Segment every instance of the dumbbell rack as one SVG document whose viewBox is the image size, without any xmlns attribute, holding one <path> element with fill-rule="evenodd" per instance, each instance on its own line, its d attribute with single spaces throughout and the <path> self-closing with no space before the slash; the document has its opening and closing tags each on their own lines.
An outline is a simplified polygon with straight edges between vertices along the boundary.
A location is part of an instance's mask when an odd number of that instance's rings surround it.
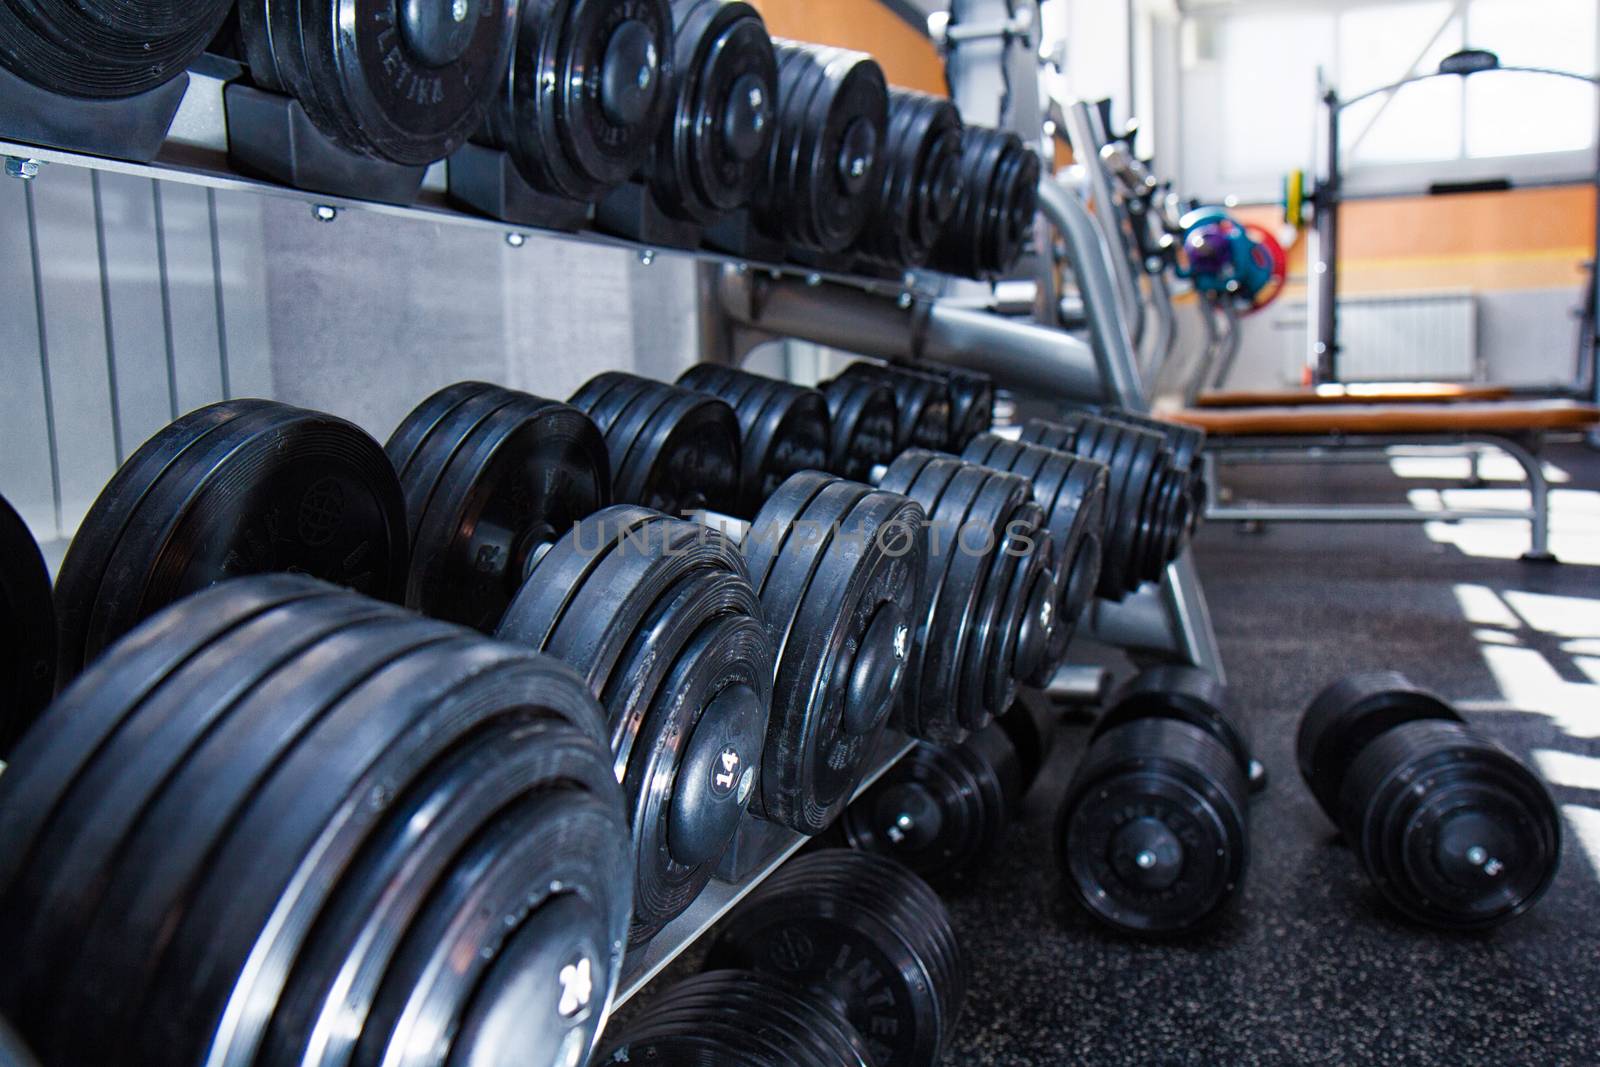
<svg viewBox="0 0 1600 1067">
<path fill-rule="evenodd" d="M 1065 402 L 1116 402 L 1116 376 L 1087 345 L 1057 330 L 1021 323 L 937 297 L 939 278 L 863 276 L 782 263 L 760 263 L 711 251 L 660 250 L 592 230 L 556 231 L 516 225 L 459 210 L 446 199 L 446 164 L 434 164 L 425 175 L 420 198 L 410 206 L 309 192 L 254 178 L 230 166 L 224 94 L 227 72 L 200 68 L 192 72 L 171 132 L 152 163 L 142 163 L 12 141 L 0 130 L 0 156 L 11 179 L 31 179 L 40 167 L 61 166 L 301 201 L 316 218 L 330 222 L 348 210 L 501 234 L 514 247 L 543 236 L 632 251 L 647 263 L 659 253 L 692 255 L 702 264 L 701 311 L 707 358 L 730 361 L 734 351 L 730 339 L 736 325 L 728 312 L 729 297 L 756 278 L 828 309 L 812 323 L 839 322 L 858 327 L 820 340 L 848 351 L 885 358 L 925 358 L 983 370 L 1014 386 L 1035 386 Z M 714 881 L 694 904 L 628 962 L 617 1003 L 630 999 L 804 844 L 807 838 L 748 821 L 742 833 L 758 835 L 767 855 L 736 882 Z M 1159 623 L 1165 646 L 1192 660 L 1206 662 L 1209 624 L 1195 583 L 1188 612 L 1180 609 Z M 858 788 L 864 791 L 911 748 L 912 741 L 890 734 Z M 745 335 L 765 334 L 773 324 L 768 320 Z M 796 324 L 786 336 L 812 336 Z M 1142 635 L 1136 643 L 1155 644 Z"/>
</svg>

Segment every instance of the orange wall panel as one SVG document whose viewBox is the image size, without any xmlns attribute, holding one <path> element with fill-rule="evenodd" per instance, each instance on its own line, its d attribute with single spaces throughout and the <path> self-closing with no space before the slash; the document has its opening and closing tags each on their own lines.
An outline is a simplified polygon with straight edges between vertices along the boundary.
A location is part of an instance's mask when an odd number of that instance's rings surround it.
<svg viewBox="0 0 1600 1067">
<path fill-rule="evenodd" d="M 942 58 L 930 40 L 875 0 L 749 0 L 762 14 L 772 35 L 867 52 L 877 58 L 891 84 L 947 96 Z"/>
</svg>

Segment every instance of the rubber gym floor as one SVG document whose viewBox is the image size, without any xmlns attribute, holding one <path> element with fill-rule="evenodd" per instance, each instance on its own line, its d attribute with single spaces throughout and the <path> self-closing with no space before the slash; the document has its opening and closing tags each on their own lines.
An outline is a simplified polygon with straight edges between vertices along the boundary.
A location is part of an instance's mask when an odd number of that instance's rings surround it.
<svg viewBox="0 0 1600 1067">
<path fill-rule="evenodd" d="M 1576 445 L 1551 446 L 1544 455 L 1556 477 L 1553 520 L 1557 567 L 1516 561 L 1528 542 L 1526 523 L 1476 522 L 1461 527 L 1277 525 L 1255 534 L 1215 525 L 1200 532 L 1196 549 L 1237 711 L 1272 779 L 1251 810 L 1251 858 L 1242 897 L 1212 930 L 1184 940 L 1146 945 L 1102 931 L 1061 896 L 1050 832 L 1055 803 L 1083 746 L 1088 717 L 1068 725 L 1028 803 L 1028 813 L 981 875 L 947 892 L 972 975 L 966 1009 L 947 1063 L 961 1067 L 1053 1067 L 1057 1065 L 1600 1064 L 1595 1001 L 1600 992 L 1600 573 L 1600 454 Z M 1456 703 L 1466 717 L 1544 772 L 1564 813 L 1562 862 L 1551 891 L 1530 914 L 1488 934 L 1453 936 L 1399 921 L 1377 898 L 1298 777 L 1293 749 L 1298 717 L 1318 690 L 1347 672 L 1396 668 Z M 1236 500 L 1434 503 L 1467 475 L 1465 461 L 1419 459 L 1377 468 L 1312 466 L 1226 472 Z M 1495 494 L 1517 498 L 1514 471 L 1492 463 L 1485 470 Z M 1074 657 L 1095 663 L 1092 648 Z"/>
</svg>

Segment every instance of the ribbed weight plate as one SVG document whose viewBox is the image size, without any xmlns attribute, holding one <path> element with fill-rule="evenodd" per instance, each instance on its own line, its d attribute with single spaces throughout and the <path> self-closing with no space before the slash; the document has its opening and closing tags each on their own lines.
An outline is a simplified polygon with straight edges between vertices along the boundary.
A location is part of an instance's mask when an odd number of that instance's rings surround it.
<svg viewBox="0 0 1600 1067">
<path fill-rule="evenodd" d="M 1165 718 L 1188 723 L 1210 734 L 1227 749 L 1247 778 L 1251 774 L 1252 753 L 1243 729 L 1228 714 L 1229 702 L 1226 687 L 1210 672 L 1189 666 L 1165 665 L 1146 670 L 1124 684 L 1108 701 L 1107 709 L 1096 723 L 1091 740 L 1126 723 L 1147 718 Z"/>
<path fill-rule="evenodd" d="M 925 265 L 935 243 L 952 217 L 962 194 L 960 166 L 962 126 L 959 110 L 947 99 L 893 87 L 889 94 L 889 125 L 877 212 L 873 213 L 857 247 L 867 261 L 898 271 Z"/>
<path fill-rule="evenodd" d="M 24 521 L 4 498 L 0 496 L 0 760 L 6 757 L 16 742 L 49 701 L 53 693 L 56 664 L 56 622 L 49 574 L 38 545 Z"/>
<path fill-rule="evenodd" d="M 934 375 L 911 368 L 862 362 L 856 362 L 845 368 L 840 375 L 841 379 L 885 383 L 895 391 L 897 418 L 895 437 L 895 450 L 900 453 L 910 448 L 945 449 L 950 435 L 951 402 L 948 382 Z"/>
<path fill-rule="evenodd" d="M 183 72 L 203 51 L 221 27 L 232 6 L 231 0 L 140 0 L 7 0 L 0 4 L 0 65 L 37 86 L 69 97 L 117 99 L 153 90 Z"/>
<path fill-rule="evenodd" d="M 950 437 L 946 450 L 959 454 L 976 435 L 989 432 L 994 422 L 995 391 L 992 379 L 981 373 L 950 368 L 940 368 L 937 372 L 947 380 L 951 395 Z"/>
<path fill-rule="evenodd" d="M 274 571 L 306 573 L 388 600 L 400 600 L 409 550 L 402 494 L 394 471 L 382 448 L 357 426 L 333 416 L 263 401 L 230 401 L 193 413 L 159 432 L 130 458 L 91 507 L 62 564 L 54 599 L 63 634 L 58 659 L 58 683 L 69 681 L 103 648 L 162 606 L 225 578 Z"/>
<path fill-rule="evenodd" d="M 897 453 L 895 445 L 898 416 L 897 403 L 893 389 L 885 383 L 836 378 L 819 386 L 827 399 L 832 423 L 828 469 L 835 474 L 857 481 L 867 481 L 875 467 L 890 462 Z"/>
</svg>

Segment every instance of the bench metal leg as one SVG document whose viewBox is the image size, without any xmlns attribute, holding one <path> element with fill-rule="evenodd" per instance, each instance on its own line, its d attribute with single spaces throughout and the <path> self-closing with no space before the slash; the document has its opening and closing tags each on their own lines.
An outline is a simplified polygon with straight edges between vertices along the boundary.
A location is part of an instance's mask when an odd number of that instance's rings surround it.
<svg viewBox="0 0 1600 1067">
<path fill-rule="evenodd" d="M 1523 468 L 1531 497 L 1531 548 L 1521 559 L 1530 562 L 1559 562 L 1549 549 L 1549 486 L 1540 461 L 1524 446 L 1508 439 L 1492 437 L 1484 440 L 1505 452 Z"/>
</svg>

